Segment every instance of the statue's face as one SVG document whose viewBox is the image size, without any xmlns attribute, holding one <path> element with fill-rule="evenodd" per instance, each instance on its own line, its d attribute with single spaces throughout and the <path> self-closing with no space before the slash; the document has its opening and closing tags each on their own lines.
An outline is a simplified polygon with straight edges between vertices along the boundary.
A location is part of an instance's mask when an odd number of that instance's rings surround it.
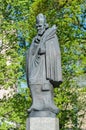
<svg viewBox="0 0 86 130">
<path fill-rule="evenodd" d="M 45 29 L 45 25 L 44 27 L 46 21 L 45 16 L 43 14 L 39 14 L 37 17 L 36 22 L 37 31 L 40 33 Z"/>
<path fill-rule="evenodd" d="M 44 25 L 43 24 L 39 24 L 37 27 L 37 31 L 39 32 L 43 30 L 44 30 Z"/>
</svg>

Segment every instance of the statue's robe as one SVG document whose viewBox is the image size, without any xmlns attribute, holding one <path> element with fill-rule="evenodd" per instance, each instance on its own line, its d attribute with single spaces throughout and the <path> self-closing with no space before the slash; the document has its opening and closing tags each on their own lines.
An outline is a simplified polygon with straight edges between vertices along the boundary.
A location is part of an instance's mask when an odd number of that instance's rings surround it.
<svg viewBox="0 0 86 130">
<path fill-rule="evenodd" d="M 53 109 L 50 111 L 56 112 L 57 110 L 55 109 L 57 109 L 53 102 L 53 97 L 52 93 L 53 89 L 53 86 L 58 87 L 58 86 L 62 81 L 61 61 L 61 58 L 59 44 L 58 39 L 56 35 L 56 27 L 54 26 L 51 28 L 47 29 L 41 37 L 38 43 L 35 42 L 35 39 L 37 38 L 34 38 L 32 43 L 27 53 L 26 69 L 27 79 L 28 87 L 30 87 L 32 95 L 33 103 L 32 108 L 39 110 L 49 109 Z M 47 93 L 42 93 L 45 92 Z"/>
</svg>

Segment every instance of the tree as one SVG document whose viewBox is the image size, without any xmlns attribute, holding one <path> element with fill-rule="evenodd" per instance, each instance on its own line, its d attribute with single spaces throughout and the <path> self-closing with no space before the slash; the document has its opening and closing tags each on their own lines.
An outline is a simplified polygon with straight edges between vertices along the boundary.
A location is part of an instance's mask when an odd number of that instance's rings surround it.
<svg viewBox="0 0 86 130">
<path fill-rule="evenodd" d="M 24 44 L 27 40 L 28 34 L 27 30 L 28 22 L 28 16 L 29 6 L 31 3 L 31 1 L 28 2 L 28 0 L 20 1 L 10 1 L 6 0 L 2 1 L 2 0 L 0 1 L 0 5 L 2 5 L 0 8 L 0 41 L 1 39 L 0 50 L 1 53 L 0 58 L 0 85 L 1 89 L 3 88 L 8 89 L 8 87 L 9 87 L 13 88 L 14 84 L 16 86 L 18 86 L 18 83 L 23 76 L 25 72 L 24 67 L 25 69 L 25 56 L 26 44 Z M 5 96 L 2 101 L 1 99 L 0 102 L 0 112 L 1 110 L 0 117 L 0 128 L 1 130 L 14 129 L 18 129 L 22 130 L 25 129 L 25 123 L 27 115 L 27 113 L 26 111 L 29 106 L 31 102 L 30 100 L 31 100 L 29 93 L 27 89 L 23 89 L 21 94 L 17 93 L 13 96 L 8 99 L 7 100 Z M 20 45 L 22 44 L 23 46 Z M 29 98 L 28 96 L 29 94 Z M 22 116 L 22 120 L 21 118 Z"/>
<path fill-rule="evenodd" d="M 0 71 L 1 69 L 0 76 L 0 84 L 4 87 L 12 87 L 12 86 L 16 81 L 22 74 L 22 72 L 18 70 L 22 69 L 23 64 L 24 65 L 22 61 L 24 60 L 24 58 L 23 56 L 26 48 L 25 46 L 21 49 L 21 53 L 19 50 L 20 50 L 20 45 L 17 43 L 21 42 L 19 38 L 19 32 L 22 33 L 22 37 L 27 41 L 28 37 L 28 30 L 27 32 L 28 24 L 28 15 L 29 7 L 31 3 L 30 0 L 28 3 L 28 0 L 20 1 L 14 1 L 14 2 L 6 0 L 3 1 L 1 0 L 0 4 L 3 5 L 0 8 L 0 13 L 1 11 L 0 18 L 1 23 L 0 26 L 0 39 L 2 42 L 1 46 L 0 47 L 1 54 L 0 57 Z"/>
</svg>

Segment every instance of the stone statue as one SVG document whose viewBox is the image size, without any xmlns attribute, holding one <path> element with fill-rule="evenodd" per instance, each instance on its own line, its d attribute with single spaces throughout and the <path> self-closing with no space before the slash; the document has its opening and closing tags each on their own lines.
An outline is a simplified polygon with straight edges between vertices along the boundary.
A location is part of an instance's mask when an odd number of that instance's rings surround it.
<svg viewBox="0 0 86 130">
<path fill-rule="evenodd" d="M 56 35 L 56 27 L 55 25 L 50 28 L 49 28 L 47 23 L 46 22 L 46 18 L 43 14 L 39 13 L 36 19 L 36 25 L 38 33 L 37 34 L 33 39 L 32 43 L 28 51 L 27 52 L 26 71 L 28 88 L 29 87 L 30 87 L 32 98 L 32 105 L 28 111 L 30 117 L 55 117 L 55 116 L 59 111 L 59 110 L 55 105 L 53 99 L 53 89 L 54 87 L 58 87 L 61 84 L 62 80 L 61 62 L 61 58 L 59 44 L 58 39 Z"/>
</svg>

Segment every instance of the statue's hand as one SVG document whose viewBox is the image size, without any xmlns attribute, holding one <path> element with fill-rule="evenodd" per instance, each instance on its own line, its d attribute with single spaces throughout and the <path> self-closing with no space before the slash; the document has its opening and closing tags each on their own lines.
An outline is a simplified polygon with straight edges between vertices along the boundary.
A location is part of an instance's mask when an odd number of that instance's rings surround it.
<svg viewBox="0 0 86 130">
<path fill-rule="evenodd" d="M 40 43 L 40 37 L 37 35 L 34 40 L 34 43 L 35 41 L 37 45 L 38 44 Z"/>
<path fill-rule="evenodd" d="M 45 54 L 46 51 L 44 47 L 40 48 L 39 49 L 38 54 L 41 55 Z"/>
</svg>

